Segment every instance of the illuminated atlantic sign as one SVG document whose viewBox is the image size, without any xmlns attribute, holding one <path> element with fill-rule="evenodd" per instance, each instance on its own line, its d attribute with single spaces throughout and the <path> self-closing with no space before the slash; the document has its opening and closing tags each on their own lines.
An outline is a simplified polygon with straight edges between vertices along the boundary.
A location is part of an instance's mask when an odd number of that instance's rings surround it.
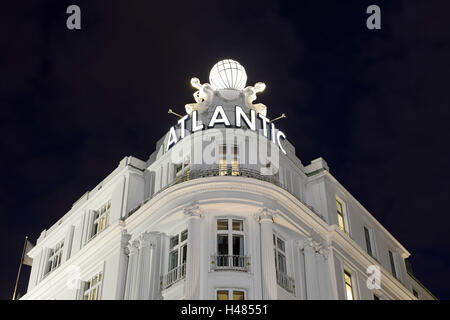
<svg viewBox="0 0 450 320">
<path fill-rule="evenodd" d="M 168 141 L 166 147 L 166 151 L 168 150 L 179 141 L 185 137 L 187 129 L 192 133 L 207 129 L 212 129 L 218 124 L 222 124 L 226 127 L 232 127 L 231 123 L 222 106 L 218 104 L 215 108 L 210 120 L 207 124 L 199 123 L 198 118 L 198 110 L 191 111 L 191 115 L 187 114 L 178 120 L 178 125 L 180 129 L 180 133 L 178 137 L 174 126 L 172 126 L 169 131 Z M 275 125 L 265 116 L 261 113 L 256 113 L 256 111 L 252 109 L 250 111 L 250 117 L 248 117 L 241 107 L 236 105 L 235 108 L 235 128 L 241 128 L 244 122 L 249 130 L 256 131 L 257 129 L 257 117 L 261 123 L 262 132 L 263 136 L 269 139 L 280 148 L 280 149 L 285 155 L 286 153 L 281 143 L 281 139 L 286 139 L 285 134 L 281 131 L 276 129 Z M 192 117 L 191 125 L 189 129 L 186 126 L 186 121 Z M 269 126 L 270 128 L 270 139 L 269 136 Z"/>
</svg>

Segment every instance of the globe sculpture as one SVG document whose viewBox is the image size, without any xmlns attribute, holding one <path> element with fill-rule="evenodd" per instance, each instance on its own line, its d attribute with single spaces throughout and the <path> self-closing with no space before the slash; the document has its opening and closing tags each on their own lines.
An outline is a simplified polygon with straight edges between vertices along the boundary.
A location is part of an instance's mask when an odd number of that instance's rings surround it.
<svg viewBox="0 0 450 320">
<path fill-rule="evenodd" d="M 229 59 L 225 59 L 220 61 L 214 65 L 210 72 L 209 79 L 211 85 L 214 90 L 225 89 L 231 89 L 240 90 L 244 89 L 246 84 L 247 78 L 246 72 L 244 68 L 239 62 Z"/>
</svg>

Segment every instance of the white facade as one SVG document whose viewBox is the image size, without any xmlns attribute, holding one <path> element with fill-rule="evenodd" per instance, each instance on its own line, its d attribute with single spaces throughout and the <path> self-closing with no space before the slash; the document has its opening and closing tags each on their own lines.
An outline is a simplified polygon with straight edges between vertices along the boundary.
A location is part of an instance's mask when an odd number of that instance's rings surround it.
<svg viewBox="0 0 450 320">
<path fill-rule="evenodd" d="M 181 136 L 180 124 L 158 142 L 156 150 L 147 162 L 127 156 L 111 174 L 92 190 L 83 195 L 55 225 L 43 231 L 29 255 L 33 261 L 27 294 L 22 299 L 205 299 L 227 298 L 262 299 L 418 299 L 435 299 L 408 273 L 404 261 L 410 254 L 331 174 L 325 161 L 321 157 L 304 166 L 296 156 L 294 147 L 276 129 L 264 136 L 262 119 L 257 117 L 257 138 L 266 142 L 272 147 L 269 162 L 252 163 L 248 159 L 252 155 L 250 126 L 241 119 L 242 130 L 236 127 L 236 106 L 240 106 L 250 120 L 253 110 L 256 115 L 265 115 L 266 106 L 252 103 L 262 85 L 241 89 L 209 87 L 193 81 L 193 85 L 199 89 L 195 103 L 185 106 L 189 114 L 184 125 L 191 129 L 194 112 L 207 128 Z M 378 266 L 380 273 L 380 289 L 369 289 L 366 282 L 370 274 L 366 273 L 368 266 Z M 222 107 L 230 123 L 207 127 L 218 106 Z M 198 145 L 205 153 L 210 147 L 219 152 L 212 152 L 213 164 L 195 160 Z M 232 158 L 220 163 L 222 144 L 232 151 Z M 262 168 L 273 166 L 273 175 L 262 174 Z M 220 134 L 224 137 L 222 141 L 209 137 Z"/>
</svg>

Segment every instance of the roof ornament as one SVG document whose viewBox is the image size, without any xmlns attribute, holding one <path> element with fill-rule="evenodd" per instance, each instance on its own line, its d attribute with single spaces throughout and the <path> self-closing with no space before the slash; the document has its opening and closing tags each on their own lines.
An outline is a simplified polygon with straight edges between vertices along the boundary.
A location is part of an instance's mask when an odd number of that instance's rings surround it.
<svg viewBox="0 0 450 320">
<path fill-rule="evenodd" d="M 208 109 L 212 102 L 214 94 L 214 90 L 210 84 L 208 83 L 201 84 L 200 80 L 195 77 L 191 79 L 191 85 L 198 90 L 194 92 L 193 96 L 196 102 L 185 105 L 185 109 L 187 114 L 191 115 L 193 111 L 197 111 L 200 113 L 202 113 Z"/>
<path fill-rule="evenodd" d="M 247 107 L 248 108 L 256 111 L 256 113 L 260 113 L 261 115 L 266 116 L 267 114 L 267 108 L 264 104 L 260 103 L 254 104 L 253 103 L 257 98 L 256 94 L 264 91 L 266 87 L 266 85 L 265 84 L 261 82 L 257 82 L 254 86 L 250 86 L 246 87 L 243 91 L 245 98 L 245 103 Z"/>
<path fill-rule="evenodd" d="M 267 107 L 261 103 L 253 103 L 257 98 L 257 93 L 263 92 L 267 86 L 263 83 L 258 81 L 254 86 L 249 86 L 245 87 L 247 80 L 247 75 L 243 66 L 237 61 L 229 59 L 225 59 L 220 61 L 214 65 L 210 72 L 209 79 L 210 83 L 201 83 L 199 79 L 195 77 L 191 79 L 191 85 L 198 90 L 193 94 L 196 103 L 185 104 L 185 109 L 187 114 L 191 115 L 193 111 L 198 111 L 200 114 L 207 110 L 212 103 L 214 91 L 227 90 L 233 90 L 240 91 L 244 94 L 245 105 L 250 109 L 266 117 L 267 111 Z"/>
</svg>

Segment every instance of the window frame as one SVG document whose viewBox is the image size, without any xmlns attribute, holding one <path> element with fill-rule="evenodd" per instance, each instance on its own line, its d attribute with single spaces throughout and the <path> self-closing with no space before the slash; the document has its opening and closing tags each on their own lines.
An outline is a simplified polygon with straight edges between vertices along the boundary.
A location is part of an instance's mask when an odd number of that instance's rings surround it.
<svg viewBox="0 0 450 320">
<path fill-rule="evenodd" d="M 45 277 L 51 273 L 59 267 L 63 262 L 64 244 L 65 240 L 64 238 L 62 239 L 56 243 L 56 245 L 51 248 L 49 248 L 46 261 L 44 277 Z"/>
<path fill-rule="evenodd" d="M 180 232 L 175 235 L 169 237 L 169 243 L 168 261 L 167 266 L 167 272 L 169 272 L 173 270 L 182 265 L 187 263 L 187 248 L 188 246 L 189 232 L 187 227 Z M 177 252 L 177 258 L 176 265 L 171 267 L 171 254 L 175 252 Z M 172 246 L 171 247 L 171 242 L 173 238 L 174 238 L 177 237 L 177 241 L 176 245 Z M 182 241 L 181 241 L 183 232 L 187 234 L 186 238 Z M 185 261 L 184 258 L 184 252 L 185 254 Z"/>
<path fill-rule="evenodd" d="M 343 274 L 344 288 L 345 296 L 346 300 L 357 300 L 357 289 L 356 291 L 357 283 L 355 275 L 354 277 L 354 272 L 353 272 L 349 269 L 345 267 L 343 269 Z M 349 299 L 347 292 L 348 292 L 347 287 L 348 284 L 346 279 L 346 275 L 349 276 L 351 282 L 350 285 L 352 295 L 352 299 Z"/>
<path fill-rule="evenodd" d="M 400 280 L 400 277 L 398 267 L 398 263 L 397 263 L 395 250 L 389 249 L 388 250 L 388 255 L 389 263 L 391 270 L 391 272 L 392 276 L 398 280 Z"/>
<path fill-rule="evenodd" d="M 89 278 L 89 280 L 83 282 L 83 286 L 82 299 L 83 300 L 101 300 L 104 276 L 104 270 L 100 270 Z M 92 282 L 96 276 L 98 278 L 100 275 L 101 279 L 97 281 L 95 285 L 94 286 L 90 285 L 88 289 L 86 286 Z M 91 299 L 91 298 L 90 294 L 95 290 L 93 289 L 97 289 L 96 292 L 96 297 L 95 299 Z M 85 298 L 87 293 L 89 298 L 87 299 Z"/>
<path fill-rule="evenodd" d="M 224 176 L 228 175 L 228 165 L 231 165 L 231 176 L 240 176 L 240 160 L 239 145 L 234 143 L 221 143 L 219 146 L 219 155 L 218 159 L 219 171 L 219 176 Z M 230 159 L 228 159 L 228 151 L 230 147 L 231 149 L 230 153 L 231 155 Z"/>
<path fill-rule="evenodd" d="M 366 225 L 363 225 L 364 233 L 364 237 L 366 245 L 366 251 L 370 256 L 376 260 L 377 260 L 377 252 L 375 240 L 374 230 Z M 371 252 L 370 253 L 367 247 L 367 246 L 366 230 L 367 230 L 369 238 L 369 242 L 371 250 Z"/>
<path fill-rule="evenodd" d="M 276 233 L 274 231 L 273 236 L 273 240 L 275 264 L 276 272 L 280 271 L 286 275 L 288 275 L 288 265 L 287 260 L 286 245 L 287 241 Z M 278 254 L 281 254 L 284 258 L 284 266 L 285 270 L 284 271 L 279 269 L 278 266 L 279 265 Z M 278 248 L 278 240 L 282 241 L 283 242 L 284 250 Z"/>
<path fill-rule="evenodd" d="M 351 234 L 350 231 L 350 227 L 348 219 L 348 212 L 346 203 L 342 198 L 337 195 L 335 195 L 335 200 L 337 220 L 337 224 L 338 226 L 341 230 L 349 235 Z M 338 203 L 340 204 L 342 211 L 343 228 L 340 224 L 339 220 L 340 214 L 338 208 Z"/>
<path fill-rule="evenodd" d="M 175 178 L 179 180 L 184 179 L 185 181 L 190 179 L 189 178 L 191 169 L 190 163 L 191 165 L 190 156 L 186 156 L 185 158 L 178 163 L 174 164 L 174 166 Z"/>
<path fill-rule="evenodd" d="M 246 240 L 245 229 L 246 231 L 245 222 L 245 218 L 235 217 L 217 217 L 215 220 L 215 251 L 217 256 L 222 255 L 219 252 L 219 243 L 218 241 L 219 235 L 227 235 L 227 247 L 228 251 L 227 256 L 236 256 L 245 257 L 247 252 L 246 247 Z M 234 253 L 233 246 L 233 236 L 241 236 L 243 242 L 242 247 L 243 253 L 238 255 Z M 218 220 L 227 220 L 228 224 L 227 230 L 218 230 Z M 240 221 L 242 224 L 242 230 L 233 230 L 233 221 Z"/>
<path fill-rule="evenodd" d="M 229 299 L 234 297 L 234 292 L 243 292 L 244 294 L 244 299 L 242 300 L 248 300 L 247 295 L 247 290 L 242 288 L 219 288 L 215 289 L 215 300 L 218 300 L 218 295 L 219 291 L 227 291 L 228 293 L 228 301 L 232 300 L 233 301 L 238 301 L 240 300 Z"/>
<path fill-rule="evenodd" d="M 93 213 L 92 225 L 89 240 L 93 239 L 109 227 L 111 208 L 111 199 L 107 200 L 104 204 L 100 206 L 98 210 L 94 210 Z M 103 228 L 99 228 L 100 222 L 104 222 L 104 224 Z M 105 211 L 101 212 L 104 207 L 105 207 Z M 95 216 L 98 214 L 98 217 Z"/>
</svg>

